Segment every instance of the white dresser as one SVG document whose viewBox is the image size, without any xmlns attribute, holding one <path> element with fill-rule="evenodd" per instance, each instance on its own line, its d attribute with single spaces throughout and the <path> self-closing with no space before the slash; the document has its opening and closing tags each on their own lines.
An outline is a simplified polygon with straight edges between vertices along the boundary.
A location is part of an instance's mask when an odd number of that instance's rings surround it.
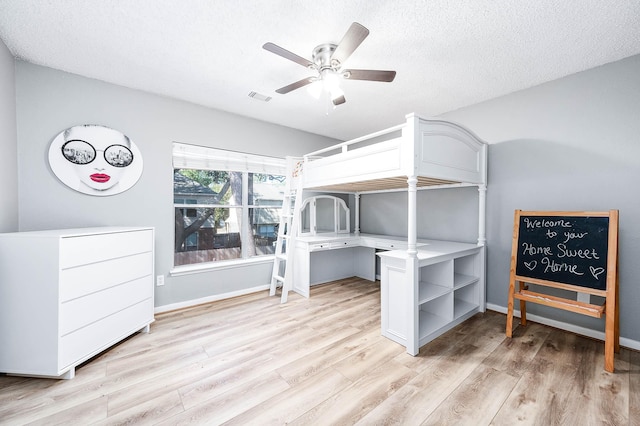
<svg viewBox="0 0 640 426">
<path fill-rule="evenodd" d="M 154 228 L 99 227 L 93 228 L 39 231 L 0 234 L 0 372 L 19 375 L 53 377 L 71 379 L 74 375 L 76 366 L 137 331 L 148 331 L 150 323 L 154 321 L 153 277 L 154 273 Z"/>
</svg>

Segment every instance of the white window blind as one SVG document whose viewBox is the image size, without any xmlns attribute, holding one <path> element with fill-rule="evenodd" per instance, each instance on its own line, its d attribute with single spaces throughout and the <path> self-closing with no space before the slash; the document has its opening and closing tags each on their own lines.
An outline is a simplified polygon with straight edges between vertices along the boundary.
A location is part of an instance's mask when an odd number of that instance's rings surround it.
<svg viewBox="0 0 640 426">
<path fill-rule="evenodd" d="M 282 158 L 271 157 L 218 149 L 207 147 L 174 142 L 173 145 L 173 166 L 177 169 L 186 168 L 190 169 L 213 170 L 234 171 L 282 175 L 286 175 L 286 161 Z"/>
</svg>

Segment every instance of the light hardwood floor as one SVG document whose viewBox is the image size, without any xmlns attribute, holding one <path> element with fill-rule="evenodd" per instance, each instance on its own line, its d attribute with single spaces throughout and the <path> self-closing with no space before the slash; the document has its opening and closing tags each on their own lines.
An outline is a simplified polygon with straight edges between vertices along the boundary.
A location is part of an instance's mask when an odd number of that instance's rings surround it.
<svg viewBox="0 0 640 426">
<path fill-rule="evenodd" d="M 355 278 L 313 287 L 310 300 L 292 293 L 287 304 L 281 305 L 278 297 L 268 297 L 267 291 L 156 316 L 150 334 L 137 334 L 79 367 L 75 378 L 69 381 L 0 376 L 0 424 L 85 425 L 121 424 L 346 425 L 414 425 L 511 425 L 515 424 L 560 425 L 640 425 L 640 353 L 623 349 L 616 357 L 616 374 L 603 371 L 604 343 L 533 323 L 516 329 L 513 339 L 505 339 L 505 316 L 494 312 L 479 314 L 429 344 L 414 358 L 405 353 L 404 348 L 380 335 L 380 285 Z"/>
</svg>

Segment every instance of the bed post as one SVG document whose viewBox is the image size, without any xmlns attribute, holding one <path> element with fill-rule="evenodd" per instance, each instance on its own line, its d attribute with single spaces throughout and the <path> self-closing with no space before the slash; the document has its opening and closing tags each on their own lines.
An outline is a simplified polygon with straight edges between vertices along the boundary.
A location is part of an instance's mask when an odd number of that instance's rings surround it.
<svg viewBox="0 0 640 426">
<path fill-rule="evenodd" d="M 355 216 L 354 233 L 356 236 L 360 235 L 360 224 L 359 219 L 360 199 L 360 193 L 356 192 L 354 195 L 355 201 Z"/>
<path fill-rule="evenodd" d="M 408 300 L 407 311 L 407 352 L 411 355 L 417 355 L 419 351 L 419 330 L 417 318 L 419 314 L 418 299 L 418 269 L 417 246 L 417 176 L 409 176 L 407 181 L 408 185 L 408 220 L 407 239 L 408 247 L 407 251 L 405 283 L 407 287 Z"/>
<path fill-rule="evenodd" d="M 478 185 L 479 197 L 479 208 L 478 239 L 477 246 L 485 246 L 486 242 L 486 194 L 487 188 L 486 184 Z"/>
</svg>

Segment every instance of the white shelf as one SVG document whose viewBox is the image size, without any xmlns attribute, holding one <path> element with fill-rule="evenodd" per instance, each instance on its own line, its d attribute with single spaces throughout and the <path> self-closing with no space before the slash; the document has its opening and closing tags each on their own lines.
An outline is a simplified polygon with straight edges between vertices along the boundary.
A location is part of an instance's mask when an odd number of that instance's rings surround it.
<svg viewBox="0 0 640 426">
<path fill-rule="evenodd" d="M 478 308 L 480 306 L 476 303 L 472 303 L 458 299 L 454 299 L 454 318 L 458 318 Z"/>
<path fill-rule="evenodd" d="M 457 289 L 461 288 L 474 283 L 478 281 L 480 279 L 476 276 L 472 276 L 464 274 L 458 273 L 454 273 L 454 288 Z"/>
<path fill-rule="evenodd" d="M 424 281 L 420 281 L 419 286 L 419 299 L 418 304 L 421 305 L 426 302 L 430 301 L 451 292 L 451 288 L 431 283 Z"/>
<path fill-rule="evenodd" d="M 450 319 L 442 317 L 426 311 L 419 311 L 419 338 L 421 339 L 426 336 L 431 334 L 445 326 L 450 323 Z"/>
</svg>

